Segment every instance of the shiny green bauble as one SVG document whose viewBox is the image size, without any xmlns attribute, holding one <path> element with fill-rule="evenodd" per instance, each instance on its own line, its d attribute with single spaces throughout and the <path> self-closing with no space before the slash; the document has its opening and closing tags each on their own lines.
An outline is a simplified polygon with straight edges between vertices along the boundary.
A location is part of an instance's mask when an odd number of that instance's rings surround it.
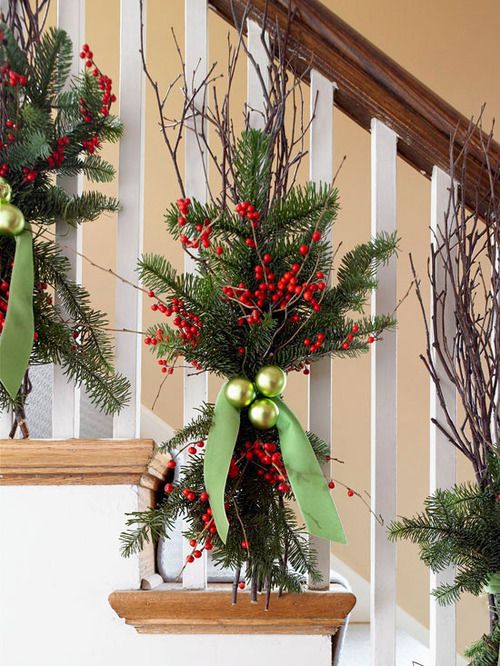
<svg viewBox="0 0 500 666">
<path fill-rule="evenodd" d="M 266 430 L 275 426 L 278 420 L 279 414 L 279 408 L 273 401 L 267 398 L 262 398 L 254 401 L 249 408 L 248 415 L 250 421 L 255 428 L 262 430 Z"/>
<path fill-rule="evenodd" d="M 287 380 L 287 375 L 280 367 L 269 365 L 261 368 L 256 375 L 255 382 L 257 388 L 259 392 L 267 397 L 276 397 L 282 394 L 285 389 Z"/>
<path fill-rule="evenodd" d="M 21 211 L 15 206 L 4 200 L 0 202 L 0 235 L 12 237 L 16 236 L 22 233 L 25 228 L 25 218 Z"/>
<path fill-rule="evenodd" d="M 243 377 L 236 377 L 230 380 L 229 380 L 226 386 L 225 393 L 227 399 L 236 409 L 242 409 L 251 404 L 254 399 L 256 394 L 254 385 L 251 381 Z"/>
</svg>

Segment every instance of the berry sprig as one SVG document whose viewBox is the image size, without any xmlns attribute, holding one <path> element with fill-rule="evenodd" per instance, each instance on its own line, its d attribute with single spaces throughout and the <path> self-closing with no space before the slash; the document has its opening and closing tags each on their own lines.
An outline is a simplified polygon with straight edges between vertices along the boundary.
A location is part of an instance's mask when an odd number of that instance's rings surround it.
<svg viewBox="0 0 500 666">
<path fill-rule="evenodd" d="M 212 229 L 212 222 L 209 218 L 205 218 L 203 222 L 196 224 L 195 229 L 198 235 L 192 239 L 185 234 L 181 234 L 180 240 L 184 248 L 198 249 L 200 247 L 207 249 L 211 246 L 210 236 Z M 180 227 L 184 227 L 188 221 L 189 209 L 191 205 L 191 200 L 188 198 L 179 198 L 176 203 L 179 211 L 178 224 Z M 221 254 L 222 248 L 217 248 L 217 253 Z"/>
<path fill-rule="evenodd" d="M 250 223 L 253 228 L 257 228 L 260 218 L 260 214 L 258 210 L 248 201 L 244 201 L 237 204 L 235 209 L 239 216 L 243 219 L 247 219 Z"/>
<path fill-rule="evenodd" d="M 84 44 L 80 54 L 80 58 L 85 61 L 85 66 L 89 69 L 93 68 L 92 71 L 92 75 L 98 79 L 99 88 L 102 92 L 100 113 L 104 116 L 108 116 L 109 114 L 112 103 L 116 101 L 116 97 L 112 92 L 112 80 L 107 75 L 103 74 L 97 66 L 94 61 L 93 53 L 88 44 Z M 86 107 L 86 101 L 82 98 L 80 101 L 82 109 L 81 110 L 82 115 L 84 115 L 86 122 L 90 122 L 92 119 Z"/>
</svg>

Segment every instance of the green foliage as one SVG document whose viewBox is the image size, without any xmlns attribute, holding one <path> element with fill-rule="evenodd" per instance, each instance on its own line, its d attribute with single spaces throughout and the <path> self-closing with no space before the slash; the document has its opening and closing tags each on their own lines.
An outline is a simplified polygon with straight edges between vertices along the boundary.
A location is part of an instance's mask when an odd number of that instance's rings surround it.
<svg viewBox="0 0 500 666">
<path fill-rule="evenodd" d="M 469 666 L 498 666 L 498 661 L 500 650 L 500 623 L 498 623 L 490 635 L 482 635 L 484 636 L 465 651 L 465 656 L 471 660 Z M 500 599 L 497 599 L 497 605 L 500 605 Z"/>
<path fill-rule="evenodd" d="M 432 592 L 441 604 L 456 603 L 465 591 L 477 596 L 483 594 L 491 576 L 500 571 L 500 473 L 500 456 L 498 451 L 492 451 L 488 461 L 488 473 L 486 482 L 481 486 L 476 483 L 457 484 L 450 489 L 439 489 L 431 496 L 426 499 L 424 511 L 416 516 L 397 520 L 389 528 L 390 539 L 406 539 L 418 545 L 421 559 L 433 572 L 439 572 L 450 566 L 456 567 L 454 582 L 441 585 Z M 473 658 L 472 664 L 476 666 L 497 665 L 500 638 L 499 611 L 497 598 L 496 623 L 490 636 L 486 636 L 470 649 L 469 656 Z"/>
<path fill-rule="evenodd" d="M 113 351 L 106 317 L 91 306 L 89 294 L 70 278 L 70 267 L 63 241 L 60 248 L 48 227 L 62 220 L 74 226 L 118 210 L 117 200 L 98 191 L 69 194 L 61 188 L 61 177 L 82 175 L 94 182 L 110 182 L 114 176 L 114 167 L 96 153 L 103 141 L 116 141 L 123 131 L 119 120 L 109 112 L 112 99 L 104 100 L 99 69 L 95 68 L 95 76 L 87 69 L 81 76 L 69 79 L 72 57 L 72 42 L 64 31 L 50 28 L 44 33 L 31 61 L 26 57 L 5 25 L 0 25 L 5 38 L 0 45 L 0 61 L 26 80 L 16 85 L 3 84 L 0 89 L 2 115 L 0 164 L 12 189 L 12 203 L 19 207 L 33 230 L 35 274 L 34 312 L 36 336 L 30 364 L 59 363 L 68 377 L 85 387 L 94 404 L 108 413 L 116 413 L 127 400 L 129 388 L 127 380 L 113 371 Z M 0 235 L 0 280 L 9 283 L 16 245 L 10 239 Z M 8 394 L 0 386 L 0 406 L 6 407 L 11 403 Z"/>
</svg>

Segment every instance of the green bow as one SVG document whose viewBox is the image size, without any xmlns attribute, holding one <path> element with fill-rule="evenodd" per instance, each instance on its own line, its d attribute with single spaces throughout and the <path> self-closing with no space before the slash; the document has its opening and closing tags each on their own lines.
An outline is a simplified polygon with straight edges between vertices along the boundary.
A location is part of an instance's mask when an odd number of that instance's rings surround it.
<svg viewBox="0 0 500 666">
<path fill-rule="evenodd" d="M 298 419 L 280 398 L 271 398 L 279 408 L 279 416 L 276 426 L 279 432 L 280 444 L 284 464 L 295 497 L 309 533 L 338 543 L 346 543 L 346 537 L 337 511 L 318 461 L 309 441 Z M 240 427 L 240 411 L 232 406 L 226 397 L 224 384 L 218 395 L 215 403 L 213 419 L 207 442 L 204 463 L 204 479 L 215 524 L 221 540 L 226 544 L 229 528 L 229 524 L 224 505 L 225 487 L 230 464 Z"/>
<path fill-rule="evenodd" d="M 0 205 L 8 209 L 7 221 L 11 222 L 15 217 L 17 226 L 0 228 L 0 234 L 14 237 L 16 244 L 15 254 L 9 289 L 9 294 L 7 312 L 3 328 L 0 337 L 0 380 L 11 398 L 15 400 L 29 364 L 34 337 L 34 324 L 33 301 L 34 277 L 33 248 L 32 235 L 29 226 L 25 224 L 23 215 L 18 209 L 10 204 L 10 185 L 0 178 Z"/>
</svg>

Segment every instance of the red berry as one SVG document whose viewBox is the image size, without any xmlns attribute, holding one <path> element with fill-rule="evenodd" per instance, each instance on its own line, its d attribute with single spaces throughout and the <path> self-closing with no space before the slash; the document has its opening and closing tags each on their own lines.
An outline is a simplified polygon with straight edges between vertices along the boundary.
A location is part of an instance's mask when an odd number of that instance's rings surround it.
<svg viewBox="0 0 500 666">
<path fill-rule="evenodd" d="M 312 240 L 315 242 L 319 241 L 321 238 L 321 233 L 318 231 L 314 231 L 312 235 Z"/>
<path fill-rule="evenodd" d="M 302 256 L 306 256 L 307 255 L 309 251 L 309 247 L 307 245 L 303 244 L 301 245 L 300 246 L 299 251 Z"/>
<path fill-rule="evenodd" d="M 172 492 L 173 492 L 174 488 L 173 484 L 169 483 L 166 483 L 164 487 L 165 492 L 169 494 Z"/>
<path fill-rule="evenodd" d="M 208 501 L 209 497 L 208 493 L 204 491 L 200 494 L 200 500 L 201 502 L 205 502 Z"/>
<path fill-rule="evenodd" d="M 194 492 L 189 492 L 187 495 L 187 499 L 190 501 L 194 501 L 196 498 L 196 496 Z"/>
<path fill-rule="evenodd" d="M 219 247 L 216 248 L 216 252 L 218 255 L 222 255 L 223 253 L 223 248 L 219 246 Z"/>
<path fill-rule="evenodd" d="M 188 448 L 188 453 L 192 455 L 196 454 L 197 453 L 197 449 L 194 447 L 192 446 Z"/>
<path fill-rule="evenodd" d="M 346 350 L 350 348 L 350 344 L 348 342 L 344 342 L 342 345 L 342 347 L 345 351 Z"/>
<path fill-rule="evenodd" d="M 246 550 L 248 549 L 248 545 L 249 545 L 247 541 L 245 541 L 245 540 L 241 542 L 241 547 Z"/>
<path fill-rule="evenodd" d="M 191 539 L 189 542 L 189 543 L 191 547 L 195 547 L 197 545 L 197 541 L 195 539 Z"/>
<path fill-rule="evenodd" d="M 194 562 L 194 558 L 193 555 L 189 555 L 186 557 L 186 561 L 189 563 L 190 563 Z"/>
<path fill-rule="evenodd" d="M 269 253 L 265 253 L 263 256 L 263 259 L 264 263 L 270 263 L 272 259 L 271 255 Z"/>
<path fill-rule="evenodd" d="M 375 340 L 376 339 L 372 336 L 369 336 L 367 342 L 369 343 L 367 344 L 372 344 Z"/>
<path fill-rule="evenodd" d="M 347 494 L 350 498 L 351 497 L 354 495 L 354 491 L 352 489 L 348 489 Z"/>
<path fill-rule="evenodd" d="M 176 461 L 174 460 L 170 460 L 167 464 L 167 468 L 171 469 L 175 469 L 176 467 Z"/>
<path fill-rule="evenodd" d="M 198 549 L 193 552 L 193 556 L 198 559 L 199 558 L 202 556 L 202 552 Z"/>
<path fill-rule="evenodd" d="M 330 489 L 334 489 L 335 487 L 335 483 L 332 481 L 331 480 L 328 484 L 328 486 Z"/>
<path fill-rule="evenodd" d="M 359 330 L 359 326 L 357 325 L 353 325 L 352 327 L 352 331 L 353 333 L 357 333 Z"/>
<path fill-rule="evenodd" d="M 245 589 L 246 585 L 245 582 L 240 582 L 238 586 L 240 590 L 241 589 Z"/>
</svg>

